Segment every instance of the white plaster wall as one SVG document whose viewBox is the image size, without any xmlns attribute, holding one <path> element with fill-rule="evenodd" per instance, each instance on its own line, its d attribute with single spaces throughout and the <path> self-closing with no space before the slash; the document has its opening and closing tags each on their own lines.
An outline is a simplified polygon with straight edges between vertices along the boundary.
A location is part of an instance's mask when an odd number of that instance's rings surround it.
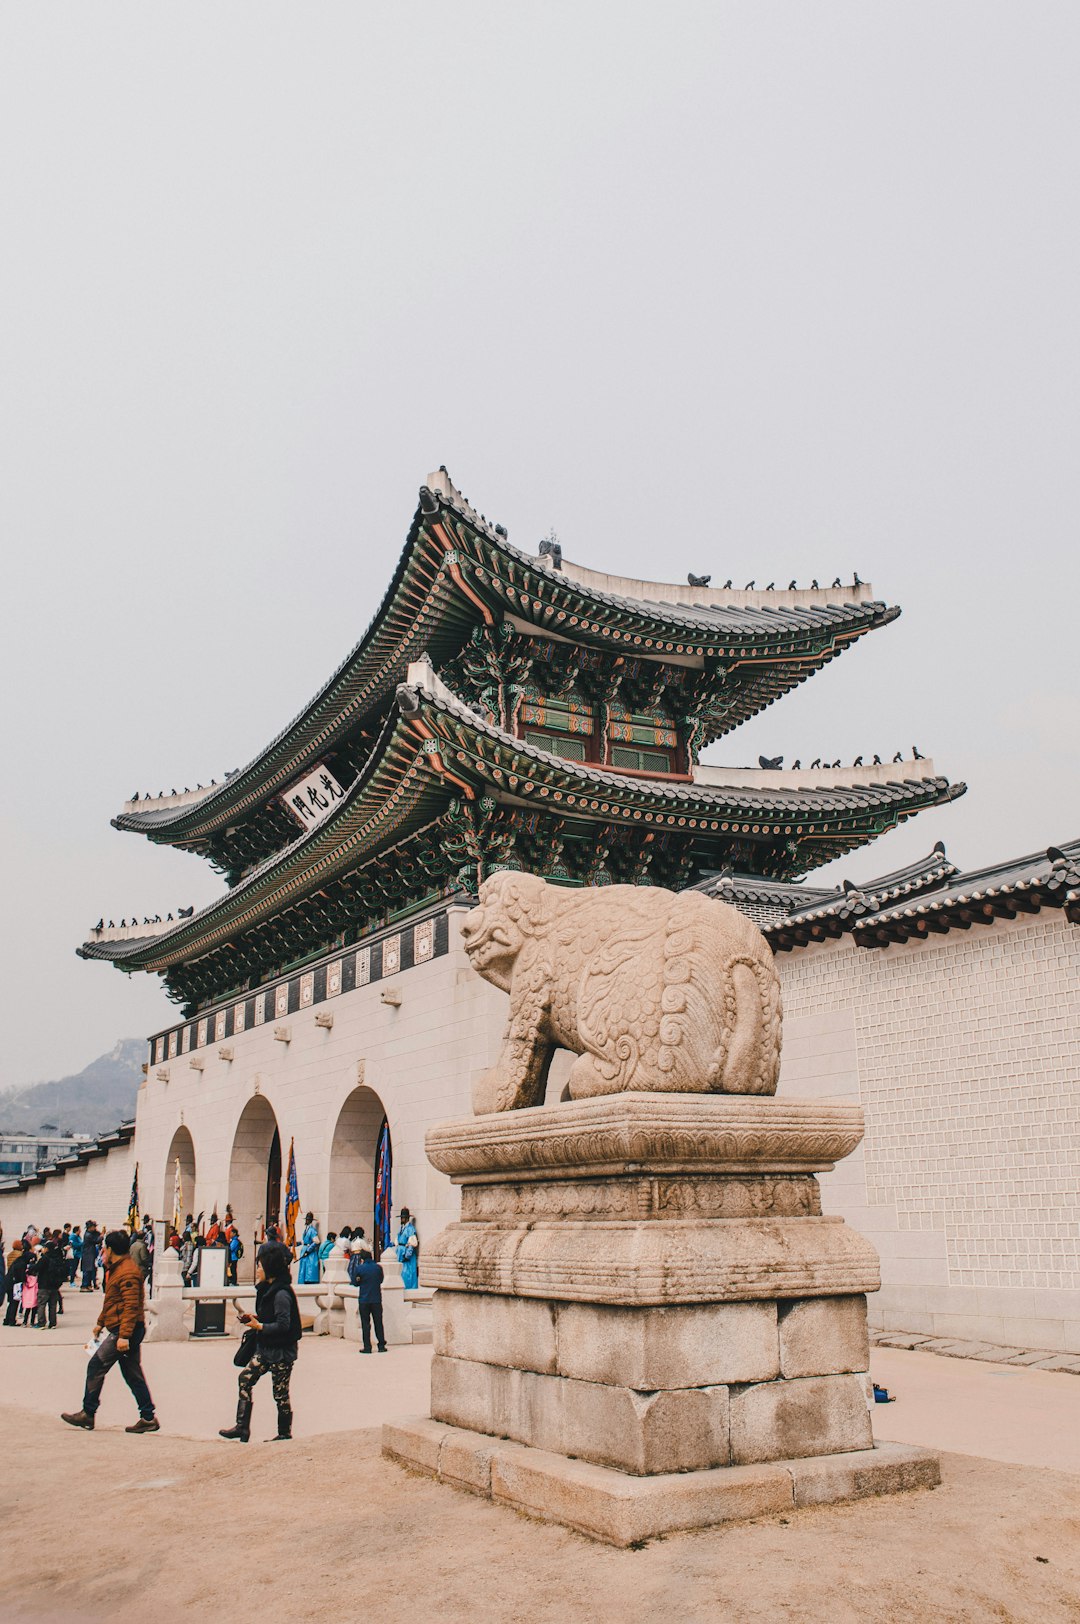
<svg viewBox="0 0 1080 1624">
<path fill-rule="evenodd" d="M 826 1210 L 841 1214 L 872 1241 L 882 1257 L 883 1288 L 870 1303 L 872 1324 L 885 1327 L 1080 1353 L 1080 930 L 1055 911 L 883 950 L 859 949 L 847 938 L 776 958 L 784 989 L 785 1029 L 781 1094 L 861 1100 L 868 1120 L 864 1145 L 822 1181 Z M 315 1211 L 326 1233 L 334 1127 L 364 1065 L 363 1083 L 379 1095 L 389 1118 L 394 1147 L 393 1206 L 410 1205 L 429 1239 L 458 1214 L 458 1192 L 425 1161 L 424 1136 L 431 1123 L 469 1113 L 472 1076 L 495 1060 L 506 1018 L 506 998 L 471 972 L 459 941 L 463 909 L 452 909 L 449 953 L 316 1006 L 335 1017 L 331 1031 L 318 1028 L 311 1008 L 232 1037 L 233 1062 L 218 1060 L 216 1044 L 199 1052 L 206 1069 L 196 1072 L 185 1055 L 168 1062 L 166 1083 L 153 1065 L 138 1100 L 136 1140 L 84 1168 L 0 1201 L 0 1221 L 8 1238 L 29 1223 L 123 1222 L 137 1154 L 142 1207 L 161 1217 L 169 1146 L 181 1122 L 192 1131 L 197 1187 L 185 1191 L 185 1206 L 210 1210 L 230 1199 L 229 1172 L 236 1126 L 247 1102 L 259 1091 L 276 1113 L 285 1168 L 290 1138 L 295 1138 L 301 1204 Z M 571 1058 L 559 1054 L 552 1070 L 547 1100 L 558 1099 Z M 273 1040 L 274 1025 L 292 1030 L 288 1046 Z M 382 1003 L 383 991 L 401 992 L 399 1009 Z M 350 1217 L 368 1226 L 371 1212 L 359 1209 Z"/>
<path fill-rule="evenodd" d="M 363 1083 L 380 1096 L 389 1121 L 393 1147 L 392 1191 L 395 1213 L 404 1203 L 418 1215 L 421 1238 L 431 1237 L 458 1215 L 459 1198 L 451 1182 L 428 1165 L 424 1152 L 425 1132 L 434 1122 L 470 1113 L 472 1074 L 493 1062 L 506 1016 L 506 998 L 471 972 L 460 944 L 460 921 L 466 909 L 451 909 L 448 954 L 229 1038 L 234 1060 L 219 1060 L 217 1043 L 197 1051 L 206 1068 L 197 1072 L 186 1054 L 150 1069 L 137 1117 L 141 1186 L 146 1204 L 162 1198 L 169 1145 L 180 1122 L 190 1130 L 195 1147 L 196 1179 L 194 1195 L 184 1192 L 185 1208 L 222 1211 L 230 1198 L 229 1177 L 234 1137 L 244 1107 L 257 1091 L 274 1110 L 282 1143 L 283 1175 L 287 1173 L 289 1142 L 294 1138 L 301 1209 L 313 1210 L 325 1235 L 329 1210 L 331 1149 L 340 1112 L 358 1082 L 358 1063 L 363 1062 Z M 371 1230 L 372 1213 L 358 1204 L 350 1218 Z M 276 1025 L 291 1030 L 288 1045 L 273 1039 Z M 332 1030 L 316 1026 L 316 1013 L 333 1015 Z M 381 994 L 400 993 L 400 1008 L 384 1004 Z M 158 1069 L 168 1070 L 168 1081 L 158 1080 Z"/>
<path fill-rule="evenodd" d="M 785 1039 L 780 1091 L 794 1096 L 860 1099 L 867 1114 L 867 1135 L 861 1150 L 822 1181 L 826 1209 L 840 1213 L 872 1240 L 882 1256 L 883 1289 L 870 1305 L 877 1326 L 1080 1353 L 1080 931 L 1057 911 L 1046 912 L 883 950 L 860 949 L 847 938 L 777 957 L 785 1001 Z"/>
<path fill-rule="evenodd" d="M 38 1228 L 62 1226 L 64 1222 L 82 1225 L 91 1217 L 106 1229 L 121 1227 L 126 1220 L 135 1164 L 134 1140 L 82 1166 L 13 1194 L 0 1194 L 0 1222 L 6 1247 L 32 1223 Z M 140 1170 L 140 1192 L 142 1188 L 142 1174 Z"/>
</svg>

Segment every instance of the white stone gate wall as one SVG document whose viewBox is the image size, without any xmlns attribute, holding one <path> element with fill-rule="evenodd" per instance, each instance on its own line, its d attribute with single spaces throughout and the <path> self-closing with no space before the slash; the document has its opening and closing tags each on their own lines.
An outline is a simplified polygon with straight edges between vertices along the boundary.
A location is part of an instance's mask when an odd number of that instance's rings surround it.
<svg viewBox="0 0 1080 1624">
<path fill-rule="evenodd" d="M 421 1244 L 458 1216 L 458 1195 L 451 1182 L 428 1165 L 424 1151 L 425 1130 L 434 1122 L 470 1111 L 472 1074 L 494 1061 L 506 1016 L 506 999 L 471 972 L 460 943 L 459 926 L 466 909 L 455 907 L 449 913 L 448 953 L 244 1032 L 218 1044 L 150 1066 L 146 1088 L 140 1092 L 136 1132 L 144 1206 L 161 1217 L 168 1151 L 177 1127 L 185 1125 L 193 1137 L 196 1167 L 195 1189 L 183 1191 L 186 1210 L 222 1211 L 227 1200 L 233 1143 L 241 1114 L 256 1092 L 273 1108 L 281 1140 L 283 1181 L 287 1173 L 290 1139 L 295 1145 L 301 1211 L 313 1210 L 325 1236 L 330 1200 L 331 1149 L 341 1108 L 359 1082 L 379 1095 L 389 1121 L 393 1147 L 392 1191 L 395 1213 L 404 1203 L 417 1215 Z M 372 1214 L 358 1203 L 348 1217 L 371 1232 Z M 274 1027 L 287 1027 L 292 1037 L 288 1044 L 274 1040 Z M 316 1025 L 316 1015 L 333 1015 L 330 1030 Z M 383 994 L 401 995 L 398 1008 L 383 1001 Z M 231 1062 L 217 1057 L 222 1045 L 234 1053 Z M 202 1071 L 191 1067 L 193 1057 L 203 1063 Z"/>
<path fill-rule="evenodd" d="M 127 1141 L 82 1166 L 54 1176 L 15 1193 L 0 1193 L 0 1216 L 5 1248 L 32 1223 L 38 1228 L 60 1226 L 65 1222 L 82 1225 L 91 1217 L 104 1229 L 121 1227 L 126 1220 L 135 1164 L 134 1141 Z"/>
<path fill-rule="evenodd" d="M 871 1305 L 872 1322 L 882 1327 L 1080 1353 L 1080 930 L 1056 910 L 880 950 L 858 948 L 849 938 L 776 956 L 784 990 L 785 1038 L 780 1090 L 795 1097 L 830 1096 L 862 1100 L 868 1131 L 861 1151 L 822 1181 L 828 1210 L 840 1213 L 870 1238 L 881 1252 L 883 1288 Z"/>
</svg>

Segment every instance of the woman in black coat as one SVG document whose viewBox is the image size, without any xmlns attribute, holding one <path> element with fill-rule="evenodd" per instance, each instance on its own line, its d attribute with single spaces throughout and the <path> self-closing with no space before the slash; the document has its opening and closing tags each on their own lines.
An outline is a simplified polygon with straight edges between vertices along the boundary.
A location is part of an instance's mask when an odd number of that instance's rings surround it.
<svg viewBox="0 0 1080 1624">
<path fill-rule="evenodd" d="M 293 1415 L 290 1399 L 290 1381 L 302 1331 L 298 1305 L 291 1283 L 291 1253 L 280 1243 L 268 1243 L 261 1246 L 257 1255 L 255 1314 L 251 1315 L 238 1310 L 238 1317 L 247 1328 L 246 1337 L 254 1336 L 254 1345 L 239 1375 L 236 1423 L 232 1428 L 219 1430 L 222 1437 L 249 1442 L 254 1386 L 269 1369 L 271 1375 L 273 1394 L 277 1409 L 278 1430 L 274 1441 L 291 1440 Z"/>
</svg>

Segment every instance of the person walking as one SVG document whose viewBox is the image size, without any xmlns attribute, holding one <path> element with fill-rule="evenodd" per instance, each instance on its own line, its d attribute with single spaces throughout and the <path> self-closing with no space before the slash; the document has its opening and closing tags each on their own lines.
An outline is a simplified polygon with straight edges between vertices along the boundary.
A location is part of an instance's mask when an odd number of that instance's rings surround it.
<svg viewBox="0 0 1080 1624">
<path fill-rule="evenodd" d="M 153 1401 L 141 1366 L 140 1349 L 145 1336 L 145 1284 L 141 1270 L 130 1255 L 130 1237 L 125 1230 L 113 1230 L 104 1237 L 105 1296 L 93 1335 L 105 1334 L 88 1362 L 82 1408 L 79 1412 L 62 1414 L 62 1420 L 74 1427 L 93 1431 L 102 1387 L 109 1370 L 117 1363 L 139 1409 L 139 1421 L 125 1429 L 129 1433 L 139 1434 L 160 1431 Z"/>
<path fill-rule="evenodd" d="M 226 1232 L 228 1257 L 227 1264 L 227 1283 L 234 1285 L 238 1284 L 238 1274 L 239 1264 L 244 1255 L 244 1247 L 238 1231 L 235 1226 L 231 1226 Z"/>
<path fill-rule="evenodd" d="M 299 1309 L 291 1281 L 291 1253 L 282 1243 L 264 1243 L 258 1250 L 256 1264 L 256 1302 L 254 1316 L 238 1310 L 238 1317 L 249 1335 L 254 1331 L 254 1348 L 239 1376 L 236 1422 L 232 1428 L 220 1429 L 220 1437 L 249 1442 L 254 1386 L 268 1370 L 271 1374 L 273 1394 L 277 1410 L 277 1441 L 291 1440 L 293 1416 L 290 1397 L 290 1382 L 302 1332 Z"/>
<path fill-rule="evenodd" d="M 7 1308 L 3 1322 L 5 1326 L 14 1326 L 21 1306 L 21 1300 L 26 1278 L 27 1267 L 30 1257 L 29 1249 L 20 1237 L 14 1241 L 12 1250 L 7 1259 L 7 1275 L 6 1279 L 7 1301 Z"/>
<path fill-rule="evenodd" d="M 379 1352 L 387 1351 L 384 1329 L 381 1288 L 384 1277 L 384 1271 L 367 1250 L 353 1255 L 350 1261 L 349 1272 L 350 1281 L 358 1288 L 358 1303 L 363 1345 L 360 1353 L 372 1354 L 372 1326 L 374 1326 L 377 1347 Z"/>
<path fill-rule="evenodd" d="M 401 1266 L 403 1286 L 405 1290 L 415 1290 L 418 1286 L 418 1251 L 419 1247 L 417 1231 L 409 1209 L 403 1206 L 400 1213 L 399 1228 L 396 1244 L 397 1258 Z"/>
<path fill-rule="evenodd" d="M 81 1257 L 81 1266 L 82 1282 L 79 1290 L 85 1292 L 97 1290 L 97 1253 L 100 1242 L 100 1234 L 93 1220 L 88 1220 L 84 1227 Z"/>
<path fill-rule="evenodd" d="M 56 1328 L 61 1289 L 67 1278 L 68 1269 L 60 1236 L 53 1234 L 38 1260 L 37 1275 L 38 1290 L 35 1323 L 38 1327 L 46 1327 L 52 1330 Z"/>
</svg>

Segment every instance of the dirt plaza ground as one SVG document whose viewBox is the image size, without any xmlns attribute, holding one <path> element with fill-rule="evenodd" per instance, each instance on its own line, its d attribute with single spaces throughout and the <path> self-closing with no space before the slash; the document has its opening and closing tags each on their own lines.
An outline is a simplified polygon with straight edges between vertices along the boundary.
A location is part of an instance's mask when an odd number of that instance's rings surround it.
<svg viewBox="0 0 1080 1624">
<path fill-rule="evenodd" d="M 874 1373 L 900 1396 L 874 1413 L 877 1435 L 946 1448 L 942 1489 L 893 1499 L 804 1511 L 704 1533 L 671 1536 L 636 1551 L 616 1551 L 419 1478 L 380 1459 L 378 1421 L 425 1410 L 429 1348 L 405 1348 L 364 1359 L 352 1344 L 312 1338 L 303 1347 L 294 1385 L 298 1437 L 290 1446 L 263 1443 L 274 1431 L 270 1392 L 258 1395 L 252 1445 L 219 1443 L 215 1430 L 230 1421 L 235 1386 L 231 1342 L 149 1346 L 144 1362 L 164 1426 L 160 1434 L 136 1439 L 122 1430 L 135 1411 L 117 1372 L 110 1376 L 95 1434 L 72 1432 L 57 1417 L 79 1403 L 86 1331 L 97 1301 L 73 1294 L 58 1331 L 0 1330 L 0 1508 L 8 1549 L 0 1619 L 48 1624 L 146 1624 L 217 1614 L 242 1624 L 271 1617 L 289 1624 L 377 1617 L 389 1624 L 438 1620 L 560 1621 L 745 1620 L 859 1621 L 1080 1619 L 1080 1378 L 875 1350 Z"/>
</svg>

